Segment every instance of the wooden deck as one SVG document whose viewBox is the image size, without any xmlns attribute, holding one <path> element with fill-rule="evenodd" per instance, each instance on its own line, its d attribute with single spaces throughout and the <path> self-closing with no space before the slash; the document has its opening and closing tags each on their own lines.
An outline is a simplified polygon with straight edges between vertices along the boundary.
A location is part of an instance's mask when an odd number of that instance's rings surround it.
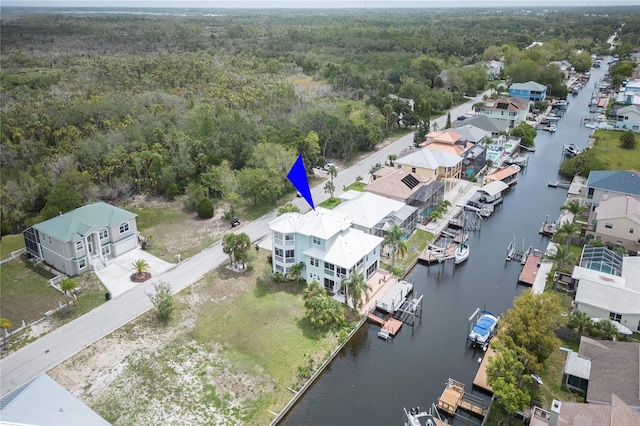
<svg viewBox="0 0 640 426">
<path fill-rule="evenodd" d="M 522 271 L 519 276 L 518 281 L 520 283 L 532 286 L 535 282 L 537 274 L 539 270 L 542 257 L 541 253 L 535 252 L 531 252 L 527 257 Z"/>
<path fill-rule="evenodd" d="M 436 246 L 431 244 L 418 256 L 418 259 L 429 264 L 438 262 L 439 263 L 445 261 L 454 259 L 456 255 L 454 255 L 457 244 L 453 243 L 449 243 L 445 248 Z"/>
<path fill-rule="evenodd" d="M 456 412 L 459 408 L 481 417 L 486 416 L 487 410 L 487 402 L 468 394 L 465 394 L 464 387 L 465 385 L 450 378 L 440 398 L 438 399 L 437 408 L 452 416 L 456 414 Z"/>
<path fill-rule="evenodd" d="M 495 352 L 490 345 L 489 345 L 483 358 L 481 362 L 473 382 L 473 386 L 490 393 L 493 394 L 493 390 L 487 381 L 487 376 L 486 369 L 488 364 L 489 358 L 495 356 Z"/>
<path fill-rule="evenodd" d="M 386 336 L 395 336 L 401 327 L 403 323 L 402 321 L 393 318 L 389 316 L 382 318 L 370 313 L 368 315 L 368 319 L 373 322 L 381 325 L 381 331 L 384 331 L 383 335 L 386 334 Z"/>
<path fill-rule="evenodd" d="M 546 222 L 544 223 L 543 223 L 539 231 L 540 234 L 547 236 L 552 236 L 555 234 L 556 230 L 556 224 L 554 223 L 550 223 Z"/>
</svg>

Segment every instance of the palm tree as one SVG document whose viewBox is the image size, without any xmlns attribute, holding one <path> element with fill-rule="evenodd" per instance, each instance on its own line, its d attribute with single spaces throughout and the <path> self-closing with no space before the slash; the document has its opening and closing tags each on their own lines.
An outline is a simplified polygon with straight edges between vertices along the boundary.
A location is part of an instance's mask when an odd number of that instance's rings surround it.
<svg viewBox="0 0 640 426">
<path fill-rule="evenodd" d="M 71 278 L 66 278 L 60 282 L 60 289 L 63 293 L 67 299 L 67 309 L 69 306 L 69 300 L 76 301 L 77 299 L 74 290 L 80 286 L 75 279 Z"/>
<path fill-rule="evenodd" d="M 572 199 L 565 204 L 560 207 L 560 211 L 566 211 L 572 214 L 574 218 L 573 221 L 575 221 L 576 217 L 583 213 L 587 210 L 587 206 L 577 199 Z"/>
<path fill-rule="evenodd" d="M 328 180 L 330 181 L 327 181 L 324 187 L 325 192 L 330 194 L 330 198 L 334 198 L 333 197 L 335 190 L 335 186 L 332 180 Z"/>
<path fill-rule="evenodd" d="M 351 297 L 352 304 L 354 309 L 358 310 L 361 304 L 363 291 L 367 296 L 372 289 L 366 281 L 363 273 L 359 272 L 355 272 L 347 279 L 343 280 L 342 285 L 345 289 L 345 304 L 347 304 L 347 299 Z"/>
<path fill-rule="evenodd" d="M 585 312 L 579 311 L 575 311 L 571 316 L 568 322 L 568 327 L 581 334 L 587 332 L 593 328 L 594 323 L 591 319 Z"/>
<path fill-rule="evenodd" d="M 224 235 L 222 243 L 223 252 L 228 255 L 229 255 L 232 266 L 236 260 L 235 251 L 236 239 L 236 235 L 232 233 L 228 233 Z"/>
<path fill-rule="evenodd" d="M 403 239 L 404 231 L 401 227 L 394 223 L 386 232 L 384 238 L 383 245 L 390 247 L 392 252 L 392 273 L 395 273 L 395 255 L 397 251 L 400 255 L 401 258 L 405 255 L 408 248 L 406 241 Z"/>
<path fill-rule="evenodd" d="M 575 263 L 575 260 L 568 247 L 556 244 L 555 247 L 555 251 L 545 253 L 542 259 L 554 262 L 558 270 L 566 270 L 567 266 Z"/>
<path fill-rule="evenodd" d="M 148 272 L 149 268 L 150 268 L 148 263 L 143 259 L 139 259 L 132 263 L 132 265 L 135 271 L 134 276 L 134 278 L 138 279 L 142 279 L 145 278 L 145 273 Z"/>
<path fill-rule="evenodd" d="M 606 340 L 616 340 L 619 334 L 616 327 L 611 320 L 603 319 L 594 323 L 594 328 L 597 333 L 597 337 Z"/>
<path fill-rule="evenodd" d="M 0 328 L 2 331 L 2 346 L 4 347 L 7 342 L 8 344 L 8 339 L 9 338 L 5 339 L 6 333 L 12 326 L 12 322 L 9 319 L 5 318 L 0 318 Z"/>
<path fill-rule="evenodd" d="M 302 274 L 303 264 L 299 263 L 297 263 L 292 265 L 289 269 L 288 274 L 291 279 L 295 280 L 296 283 L 299 283 L 299 281 L 302 276 Z"/>
<path fill-rule="evenodd" d="M 337 176 L 338 172 L 338 170 L 336 166 L 335 165 L 331 165 L 328 170 L 328 174 L 330 177 L 331 182 L 333 182 L 333 179 Z"/>
<path fill-rule="evenodd" d="M 567 249 L 568 250 L 572 242 L 573 236 L 578 235 L 581 230 L 581 226 L 575 223 L 571 222 L 565 222 L 557 229 L 556 236 L 560 239 L 566 239 Z"/>
</svg>

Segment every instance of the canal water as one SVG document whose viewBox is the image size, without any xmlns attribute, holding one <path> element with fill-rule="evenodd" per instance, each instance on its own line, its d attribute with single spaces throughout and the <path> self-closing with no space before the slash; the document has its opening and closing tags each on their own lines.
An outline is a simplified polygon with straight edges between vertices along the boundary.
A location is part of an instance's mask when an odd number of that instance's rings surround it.
<svg viewBox="0 0 640 426">
<path fill-rule="evenodd" d="M 280 424 L 288 425 L 398 425 L 404 422 L 403 407 L 429 407 L 441 395 L 448 377 L 466 384 L 466 390 L 470 391 L 483 351 L 472 349 L 466 339 L 469 329 L 468 319 L 477 307 L 501 314 L 511 307 L 513 300 L 526 288 L 516 284 L 522 267 L 519 263 L 505 261 L 508 244 L 515 238 L 517 249 L 530 247 L 545 249 L 549 241 L 537 232 L 548 214 L 550 220 L 556 220 L 567 195 L 566 189 L 548 187 L 548 181 L 563 180 L 557 173 L 563 150 L 563 144 L 573 143 L 583 149 L 593 131 L 582 124 L 582 117 L 590 115 L 588 105 L 596 83 L 607 71 L 603 68 L 593 70 L 591 78 L 578 95 L 569 95 L 569 106 L 555 133 L 539 131 L 535 140 L 536 152 L 529 154 L 528 166 L 521 171 L 516 185 L 510 190 L 492 216 L 482 221 L 481 230 L 469 234 L 470 256 L 466 262 L 455 267 L 452 263 L 429 266 L 418 264 L 406 278 L 414 284 L 414 295 L 424 295 L 421 319 L 412 326 L 404 325 L 396 338 L 386 341 L 376 337 L 379 326 L 366 324 L 344 348 L 329 367 Z M 474 395 L 489 398 L 475 390 Z M 463 424 L 460 420 L 453 419 L 453 424 Z"/>
</svg>

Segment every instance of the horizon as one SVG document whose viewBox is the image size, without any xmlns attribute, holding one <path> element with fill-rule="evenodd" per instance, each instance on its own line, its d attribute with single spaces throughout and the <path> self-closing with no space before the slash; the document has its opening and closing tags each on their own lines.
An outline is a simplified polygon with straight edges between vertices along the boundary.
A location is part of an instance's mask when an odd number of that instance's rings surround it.
<svg viewBox="0 0 640 426">
<path fill-rule="evenodd" d="M 548 0 L 542 0 L 537 2 L 529 0 L 491 0 L 479 2 L 472 0 L 398 0 L 394 1 L 386 0 L 258 0 L 133 0 L 26 0 L 5 0 L 2 6 L 6 8 L 76 8 L 87 9 L 91 8 L 112 9 L 120 8 L 129 9 L 302 9 L 420 9 L 439 8 L 444 9 L 467 8 L 503 8 L 507 9 L 522 8 L 530 8 L 534 9 L 549 8 L 583 7 L 588 8 L 596 7 L 600 8 L 624 6 L 640 6 L 639 0 L 562 0 L 558 1 Z"/>
</svg>

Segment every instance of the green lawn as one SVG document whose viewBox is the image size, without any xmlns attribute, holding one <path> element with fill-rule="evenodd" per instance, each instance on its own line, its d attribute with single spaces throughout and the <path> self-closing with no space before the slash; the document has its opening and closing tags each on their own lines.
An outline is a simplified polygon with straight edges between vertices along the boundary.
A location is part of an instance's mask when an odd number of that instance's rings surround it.
<svg viewBox="0 0 640 426">
<path fill-rule="evenodd" d="M 319 206 L 324 208 L 331 209 L 335 208 L 335 207 L 341 203 L 341 199 L 337 197 L 331 197 L 333 198 L 329 198 L 322 202 Z"/>
<path fill-rule="evenodd" d="M 402 273 L 406 271 L 406 269 L 414 263 L 419 255 L 427 246 L 433 240 L 434 236 L 432 233 L 419 229 L 417 229 L 407 242 L 407 251 L 403 257 L 396 255 L 395 264 L 396 273 Z M 391 271 L 391 258 L 381 258 L 381 268 Z"/>
<path fill-rule="evenodd" d="M 619 139 L 623 132 L 619 131 L 605 130 L 597 130 L 594 135 L 597 139 L 597 143 L 595 143 L 592 149 L 596 156 L 606 162 L 611 170 L 640 170 L 640 135 L 635 134 L 637 143 L 635 150 L 624 149 L 619 146 Z"/>
<path fill-rule="evenodd" d="M 12 252 L 16 251 L 25 247 L 24 243 L 24 239 L 22 234 L 12 234 L 3 236 L 0 240 L 0 260 L 4 259 L 9 258 Z"/>
<path fill-rule="evenodd" d="M 354 190 L 362 192 L 364 192 L 364 188 L 365 188 L 367 184 L 361 181 L 359 182 L 355 182 L 351 184 L 345 188 L 345 191 L 350 190 Z"/>
</svg>

